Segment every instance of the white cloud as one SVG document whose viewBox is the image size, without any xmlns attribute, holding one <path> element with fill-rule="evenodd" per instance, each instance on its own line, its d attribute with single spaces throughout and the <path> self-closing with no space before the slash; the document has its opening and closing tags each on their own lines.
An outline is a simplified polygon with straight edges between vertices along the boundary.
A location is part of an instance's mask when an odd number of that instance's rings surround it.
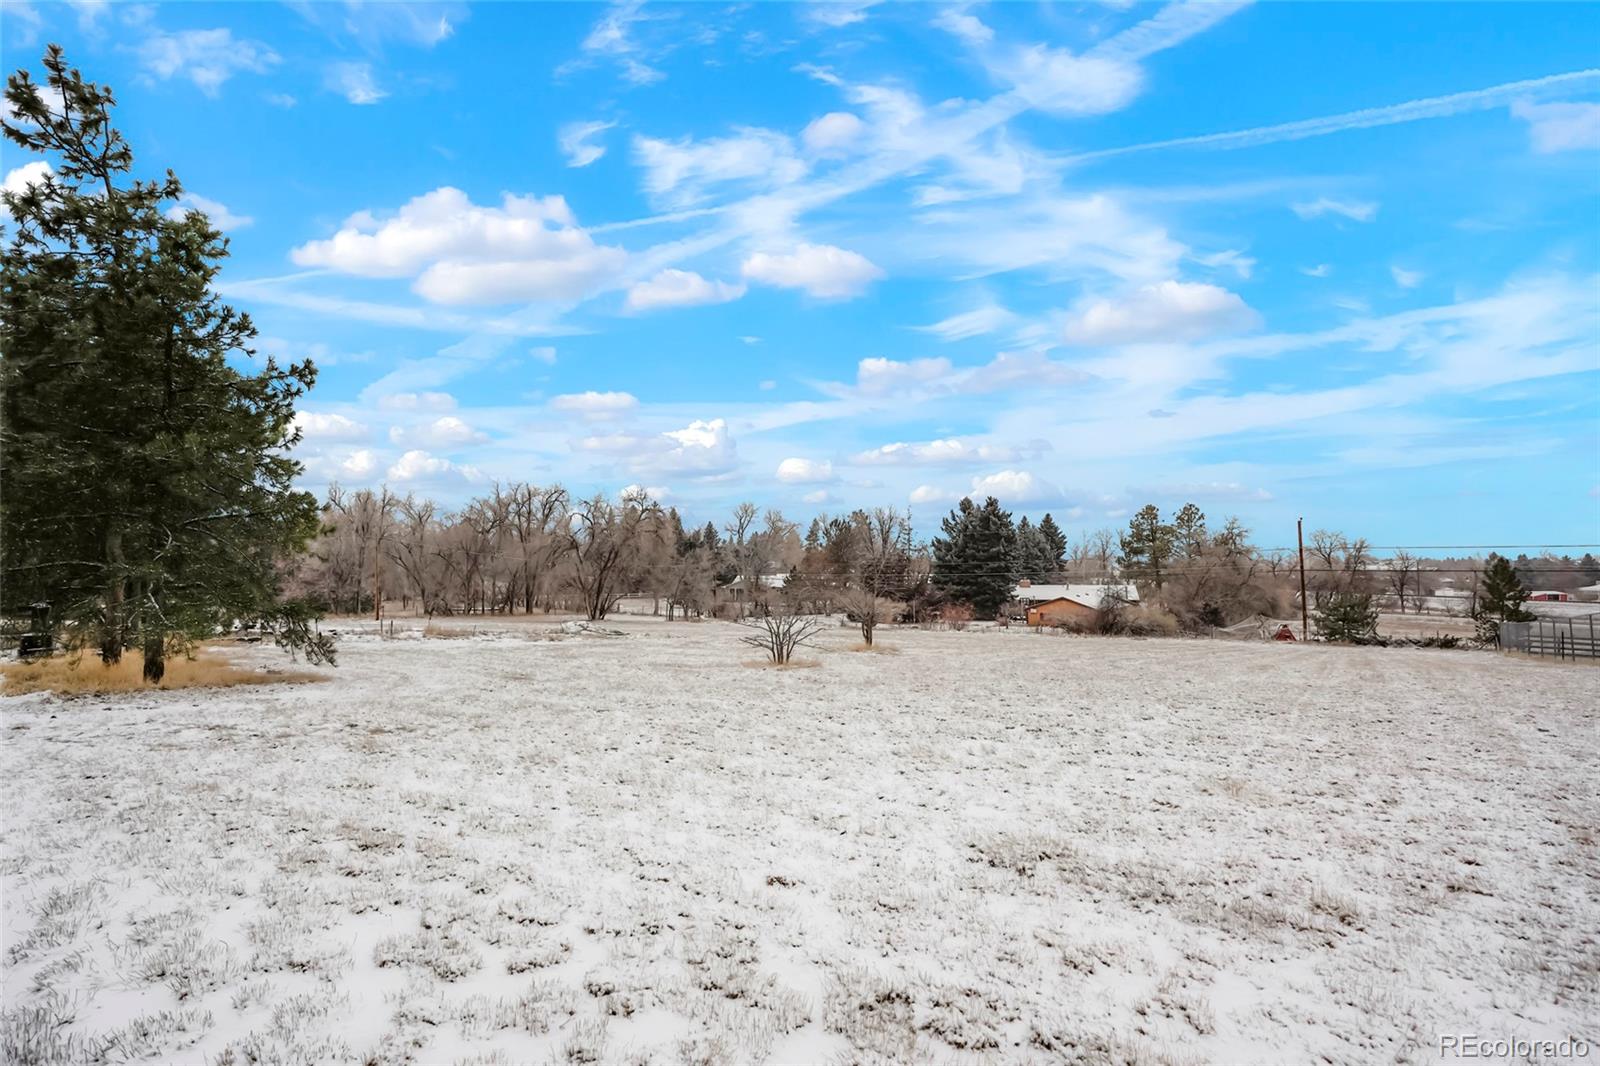
<svg viewBox="0 0 1600 1066">
<path fill-rule="evenodd" d="M 913 504 L 925 504 L 952 501 L 958 497 L 953 493 L 931 485 L 920 485 L 913 489 L 909 495 L 909 501 Z"/>
<path fill-rule="evenodd" d="M 1131 102 L 1143 86 L 1143 74 L 1137 65 L 1122 59 L 1093 54 L 1076 55 L 1068 49 L 1037 45 L 1012 49 L 1006 54 L 988 61 L 990 72 L 1010 83 L 1016 92 L 1034 108 L 1050 113 L 1076 115 L 1106 114 L 1121 109 Z"/>
<path fill-rule="evenodd" d="M 866 17 L 866 11 L 883 0 L 813 0 L 802 8 L 804 17 L 812 22 L 832 28 L 840 28 L 862 22 Z"/>
<path fill-rule="evenodd" d="M 382 410 L 407 411 L 434 410 L 453 410 L 456 406 L 456 401 L 450 394 L 441 392 L 399 392 L 380 396 L 377 400 L 377 407 Z"/>
<path fill-rule="evenodd" d="M 1306 268 L 1304 267 L 1300 268 L 1300 272 L 1310 277 L 1319 278 L 1325 278 L 1331 275 L 1332 271 L 1332 266 L 1326 263 L 1322 263 L 1312 267 Z"/>
<path fill-rule="evenodd" d="M 708 477 L 727 472 L 737 464 L 736 446 L 724 419 L 695 420 L 682 429 L 650 434 L 618 433 L 585 437 L 572 442 L 576 450 L 615 456 L 625 461 L 634 472 L 643 475 L 675 474 L 696 477 Z"/>
<path fill-rule="evenodd" d="M 590 419 L 614 418 L 634 410 L 638 404 L 637 398 L 626 392 L 616 391 L 600 392 L 591 390 L 582 393 L 561 395 L 552 398 L 549 405 L 553 410 L 580 415 Z"/>
<path fill-rule="evenodd" d="M 340 467 L 343 473 L 349 476 L 358 478 L 368 476 L 376 469 L 377 461 L 372 451 L 364 448 L 353 452 L 341 462 Z"/>
<path fill-rule="evenodd" d="M 1512 104 L 1511 115 L 1529 123 L 1530 141 L 1535 151 L 1544 154 L 1572 150 L 1600 148 L 1600 103 L 1584 102 L 1567 102 L 1537 103 L 1530 100 L 1518 100 Z"/>
<path fill-rule="evenodd" d="M 557 350 L 551 346 L 539 346 L 529 349 L 529 356 L 538 361 L 553 366 L 557 361 Z"/>
<path fill-rule="evenodd" d="M 335 62 L 324 69 L 324 83 L 327 88 L 343 96 L 349 103 L 357 105 L 373 105 L 387 97 L 388 93 L 378 86 L 370 64 L 363 62 Z"/>
<path fill-rule="evenodd" d="M 461 480 L 466 481 L 482 481 L 482 473 L 473 466 L 456 464 L 446 459 L 432 455 L 425 450 L 411 450 L 404 453 L 397 462 L 390 466 L 387 472 L 388 480 L 397 482 Z"/>
<path fill-rule="evenodd" d="M 1063 386 L 1083 381 L 1086 375 L 1078 369 L 1050 360 L 1042 351 L 1019 353 L 1000 353 L 988 363 L 972 367 L 956 368 L 944 357 L 900 361 L 877 357 L 858 361 L 856 386 L 824 385 L 824 390 L 838 396 L 881 397 L 892 395 L 905 398 L 923 396 L 979 395 L 1015 387 L 1040 388 Z"/>
<path fill-rule="evenodd" d="M 687 137 L 672 141 L 636 135 L 633 139 L 634 160 L 645 169 L 644 185 L 650 195 L 671 204 L 686 205 L 703 200 L 712 186 L 729 183 L 739 183 L 762 188 L 780 187 L 804 177 L 807 166 L 796 154 L 788 136 L 768 129 L 745 127 L 734 136 L 697 141 Z"/>
<path fill-rule="evenodd" d="M 267 93 L 262 95 L 265 101 L 274 106 L 287 109 L 297 106 L 298 100 L 293 95 L 285 93 Z"/>
<path fill-rule="evenodd" d="M 457 416 L 443 416 L 428 423 L 410 426 L 392 426 L 389 432 L 390 440 L 397 445 L 414 445 L 423 447 L 448 448 L 488 441 L 487 435 L 474 429 Z"/>
<path fill-rule="evenodd" d="M 1391 265 L 1390 272 L 1396 284 L 1405 289 L 1415 288 L 1424 280 L 1425 276 L 1422 272 L 1405 269 L 1396 265 Z"/>
<path fill-rule="evenodd" d="M 671 489 L 664 486 L 651 486 L 634 483 L 626 486 L 620 491 L 619 496 L 624 497 L 633 497 L 641 494 L 658 503 L 663 501 L 672 495 Z"/>
<path fill-rule="evenodd" d="M 307 440 L 361 440 L 369 433 L 369 427 L 342 415 L 334 413 L 321 413 L 301 410 L 295 413 L 293 422 Z"/>
<path fill-rule="evenodd" d="M 569 167 L 577 168 L 586 167 L 601 158 L 606 153 L 606 147 L 593 139 L 599 134 L 614 127 L 617 123 L 611 122 L 591 121 L 569 123 L 561 128 L 558 135 L 559 144 Z"/>
<path fill-rule="evenodd" d="M 776 389 L 778 382 L 769 378 L 758 383 L 758 388 L 763 391 L 768 391 Z"/>
<path fill-rule="evenodd" d="M 332 238 L 305 244 L 293 250 L 292 261 L 303 266 L 319 266 L 368 277 L 401 277 L 416 274 L 412 289 L 431 302 L 447 304 L 488 304 L 522 300 L 568 301 L 584 296 L 622 269 L 627 257 L 623 249 L 598 245 L 577 223 L 563 197 L 505 196 L 501 207 L 478 207 L 459 189 L 444 187 L 410 200 L 392 217 L 382 221 L 365 211 L 351 217 Z"/>
<path fill-rule="evenodd" d="M 948 378 L 953 368 L 949 360 L 941 357 L 902 361 L 874 357 L 860 360 L 857 369 L 857 388 L 861 393 L 879 395 L 900 391 L 911 386 L 930 384 Z"/>
<path fill-rule="evenodd" d="M 1258 261 L 1238 250 L 1226 250 L 1217 253 L 1201 256 L 1194 256 L 1195 261 L 1205 266 L 1216 268 L 1230 267 L 1242 279 L 1249 279 Z"/>
<path fill-rule="evenodd" d="M 958 314 L 929 325 L 917 327 L 921 331 L 933 333 L 947 341 L 961 340 L 993 332 L 1016 322 L 1018 316 L 996 303 L 990 302 L 971 311 Z"/>
<path fill-rule="evenodd" d="M 146 37 L 137 48 L 140 64 L 145 73 L 161 80 L 169 80 L 175 77 L 187 78 L 207 96 L 215 96 L 226 81 L 241 71 L 261 73 L 280 61 L 280 57 L 262 42 L 235 39 L 227 28 L 205 30 L 188 30 L 175 33 L 155 32 Z"/>
<path fill-rule="evenodd" d="M 741 272 L 744 277 L 755 282 L 786 288 L 800 288 L 817 298 L 847 298 L 859 295 L 874 281 L 884 276 L 882 271 L 859 253 L 832 246 L 803 243 L 786 253 L 755 252 L 742 263 Z"/>
<path fill-rule="evenodd" d="M 802 502 L 809 504 L 816 505 L 825 503 L 829 501 L 830 495 L 828 491 L 819 489 L 808 493 L 802 496 Z"/>
<path fill-rule="evenodd" d="M 946 7 L 934 20 L 934 24 L 966 42 L 970 46 L 985 45 L 994 39 L 994 31 L 980 20 L 960 7 Z"/>
<path fill-rule="evenodd" d="M 647 311 L 661 308 L 725 303 L 740 298 L 746 292 L 746 286 L 719 281 L 711 281 L 694 272 L 667 268 L 646 281 L 636 283 L 629 289 L 625 304 L 631 311 Z"/>
<path fill-rule="evenodd" d="M 653 469 L 686 473 L 710 474 L 730 470 L 736 461 L 735 444 L 723 419 L 696 420 L 683 429 L 661 434 L 673 444 L 666 451 L 641 457 L 640 464 Z"/>
<path fill-rule="evenodd" d="M 1379 210 L 1379 204 L 1372 202 L 1335 200 L 1327 197 L 1321 197 L 1314 201 L 1291 204 L 1292 209 L 1301 219 L 1310 220 L 1330 213 L 1339 215 L 1358 222 L 1370 222 L 1374 220 Z"/>
<path fill-rule="evenodd" d="M 1049 448 L 1044 441 L 1032 442 L 1026 450 L 980 442 L 976 443 L 957 438 L 946 438 L 918 443 L 896 442 L 858 453 L 850 460 L 857 465 L 925 465 L 948 466 L 1013 461 Z"/>
<path fill-rule="evenodd" d="M 665 73 L 649 65 L 640 58 L 645 51 L 634 36 L 634 28 L 648 18 L 642 11 L 643 0 L 622 0 L 610 7 L 605 16 L 596 23 L 582 44 L 583 51 L 592 56 L 609 56 L 617 61 L 626 80 L 636 86 L 652 84 L 666 78 Z"/>
<path fill-rule="evenodd" d="M 46 161 L 33 161 L 6 172 L 3 183 L 3 192 L 20 195 L 33 185 L 41 183 L 55 172 Z M 11 219 L 10 210 L 0 208 L 0 218 Z"/>
<path fill-rule="evenodd" d="M 167 212 L 169 217 L 180 219 L 186 216 L 190 210 L 197 210 L 205 214 L 214 226 L 225 231 L 243 228 L 252 224 L 254 219 L 249 216 L 235 214 L 224 203 L 191 193 L 184 193 L 178 204 Z"/>
<path fill-rule="evenodd" d="M 1085 345 L 1191 341 L 1211 334 L 1248 329 L 1258 324 L 1259 317 L 1238 295 L 1217 286 L 1171 280 L 1142 287 L 1122 298 L 1093 300 L 1070 317 L 1064 334 L 1069 342 Z"/>
<path fill-rule="evenodd" d="M 813 155 L 825 157 L 846 154 L 851 147 L 859 143 L 867 128 L 860 118 L 850 112 L 830 112 L 810 122 L 802 131 L 801 139 L 807 151 Z"/>
<path fill-rule="evenodd" d="M 973 478 L 970 493 L 975 498 L 994 496 L 1003 503 L 1010 504 L 1028 503 L 1057 496 L 1055 489 L 1028 472 L 1016 470 L 1003 470 Z"/>
<path fill-rule="evenodd" d="M 834 477 L 832 463 L 826 460 L 817 461 L 798 457 L 790 457 L 781 461 L 777 468 L 775 475 L 778 481 L 787 484 L 813 484 L 831 481 Z"/>
</svg>

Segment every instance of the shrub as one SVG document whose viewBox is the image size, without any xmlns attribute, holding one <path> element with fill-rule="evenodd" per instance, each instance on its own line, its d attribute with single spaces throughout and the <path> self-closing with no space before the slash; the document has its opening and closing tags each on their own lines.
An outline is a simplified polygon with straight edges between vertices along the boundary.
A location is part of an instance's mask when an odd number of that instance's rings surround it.
<svg viewBox="0 0 1600 1066">
<path fill-rule="evenodd" d="M 1361 644 L 1378 643 L 1377 630 L 1378 612 L 1371 594 L 1347 592 L 1333 596 L 1313 613 L 1316 631 L 1320 638 L 1328 641 Z"/>
<path fill-rule="evenodd" d="M 799 615 L 786 606 L 778 606 L 761 615 L 740 621 L 739 625 L 755 631 L 753 635 L 741 637 L 742 642 L 765 651 L 771 663 L 782 666 L 788 664 L 798 648 L 809 643 L 826 625 L 819 617 Z"/>
</svg>

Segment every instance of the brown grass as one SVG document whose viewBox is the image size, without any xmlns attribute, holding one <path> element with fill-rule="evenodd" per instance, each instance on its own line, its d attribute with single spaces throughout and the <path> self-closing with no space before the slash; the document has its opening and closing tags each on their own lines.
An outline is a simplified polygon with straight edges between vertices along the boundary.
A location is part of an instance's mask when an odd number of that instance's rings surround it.
<svg viewBox="0 0 1600 1066">
<path fill-rule="evenodd" d="M 0 675 L 4 680 L 0 695 L 9 696 L 48 690 L 60 695 L 96 694 L 203 687 L 223 688 L 243 685 L 320 682 L 330 679 L 325 675 L 302 670 L 255 669 L 238 665 L 220 655 L 202 650 L 194 659 L 179 656 L 168 659 L 165 674 L 159 685 L 151 686 L 142 679 L 143 657 L 137 650 L 129 650 L 116 665 L 106 666 L 97 656 L 87 653 L 78 658 L 62 654 L 31 662 L 0 665 Z"/>
<path fill-rule="evenodd" d="M 896 646 L 885 645 L 880 643 L 874 643 L 869 645 L 864 642 L 857 642 L 849 647 L 849 651 L 884 654 L 900 654 L 900 648 Z"/>
<path fill-rule="evenodd" d="M 776 664 L 768 660 L 742 660 L 741 665 L 747 668 L 780 670 L 805 669 L 819 667 L 823 664 L 817 659 L 792 659 L 788 662 L 783 664 Z"/>
</svg>

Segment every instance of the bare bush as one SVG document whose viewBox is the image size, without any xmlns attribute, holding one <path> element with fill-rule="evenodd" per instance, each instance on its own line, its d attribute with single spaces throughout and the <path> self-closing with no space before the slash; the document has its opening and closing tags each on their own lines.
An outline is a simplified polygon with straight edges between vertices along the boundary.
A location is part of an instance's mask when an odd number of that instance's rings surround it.
<svg viewBox="0 0 1600 1066">
<path fill-rule="evenodd" d="M 795 614 L 789 606 L 776 606 L 765 613 L 739 620 L 738 624 L 755 632 L 751 635 L 739 638 L 742 642 L 765 651 L 773 665 L 787 665 L 799 647 L 809 644 L 816 635 L 825 628 L 825 622 L 816 616 Z"/>
<path fill-rule="evenodd" d="M 893 621 L 898 614 L 899 606 L 896 602 L 873 594 L 870 590 L 858 588 L 847 589 L 839 602 L 843 608 L 849 621 L 860 627 L 864 645 L 873 646 L 875 629 L 879 624 Z"/>
</svg>

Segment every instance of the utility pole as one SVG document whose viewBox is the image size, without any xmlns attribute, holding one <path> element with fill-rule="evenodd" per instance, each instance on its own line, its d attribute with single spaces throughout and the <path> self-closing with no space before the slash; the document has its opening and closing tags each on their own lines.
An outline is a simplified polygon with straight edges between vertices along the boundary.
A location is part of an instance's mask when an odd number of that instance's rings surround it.
<svg viewBox="0 0 1600 1066">
<path fill-rule="evenodd" d="M 1300 584 L 1302 611 L 1302 641 L 1308 640 L 1308 610 L 1304 558 L 1303 529 L 1303 517 L 1297 519 L 1297 532 Z"/>
</svg>

